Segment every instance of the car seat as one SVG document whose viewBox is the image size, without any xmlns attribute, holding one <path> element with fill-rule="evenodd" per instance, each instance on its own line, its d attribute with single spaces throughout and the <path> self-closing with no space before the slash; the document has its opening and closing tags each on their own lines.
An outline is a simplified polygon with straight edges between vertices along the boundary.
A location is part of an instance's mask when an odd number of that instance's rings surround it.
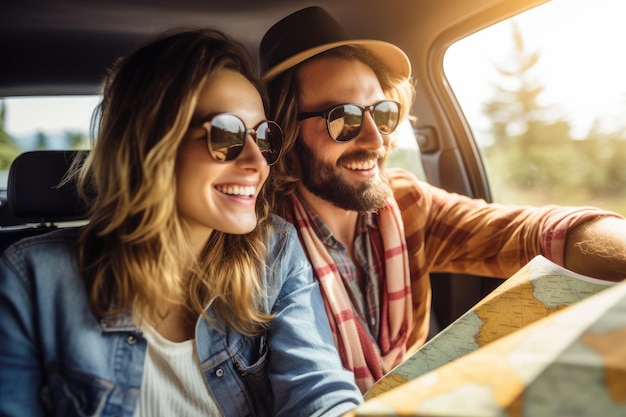
<svg viewBox="0 0 626 417">
<path fill-rule="evenodd" d="M 0 251 L 4 251 L 9 245 L 25 237 L 42 234 L 58 228 L 60 222 L 67 222 L 84 221 L 87 217 L 87 210 L 84 202 L 80 200 L 73 182 L 62 182 L 75 158 L 85 158 L 89 151 L 62 150 L 38 150 L 23 153 L 14 160 L 10 168 L 7 187 L 7 205 L 15 219 L 19 219 L 21 224 L 0 228 Z"/>
</svg>

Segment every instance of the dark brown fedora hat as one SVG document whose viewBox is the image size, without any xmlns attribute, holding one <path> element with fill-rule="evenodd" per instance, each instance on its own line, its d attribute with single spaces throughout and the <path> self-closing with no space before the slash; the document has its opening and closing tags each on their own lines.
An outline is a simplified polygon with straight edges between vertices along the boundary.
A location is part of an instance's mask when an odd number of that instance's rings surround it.
<svg viewBox="0 0 626 417">
<path fill-rule="evenodd" d="M 395 45 L 380 40 L 353 39 L 348 33 L 327 11 L 320 7 L 315 6 L 302 9 L 284 18 L 272 26 L 265 34 L 261 42 L 259 51 L 261 75 L 264 81 L 269 81 L 288 69 L 320 53 L 342 45 L 359 45 L 368 49 L 394 73 L 406 78 L 411 75 L 411 67 L 409 59 L 403 51 Z"/>
</svg>

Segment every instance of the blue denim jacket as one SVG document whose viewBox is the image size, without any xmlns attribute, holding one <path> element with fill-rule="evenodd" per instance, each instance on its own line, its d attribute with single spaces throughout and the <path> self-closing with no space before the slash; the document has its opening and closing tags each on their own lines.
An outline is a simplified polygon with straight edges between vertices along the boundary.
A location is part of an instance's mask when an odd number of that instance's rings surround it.
<svg viewBox="0 0 626 417">
<path fill-rule="evenodd" d="M 147 342 L 127 313 L 99 321 L 90 312 L 84 283 L 78 272 L 74 254 L 77 230 L 73 228 L 23 240 L 6 250 L 0 261 L 0 416 L 133 416 L 141 386 Z M 273 217 L 274 232 L 269 243 L 269 257 L 264 276 L 268 293 L 266 308 L 276 315 L 265 334 L 256 338 L 246 337 L 234 331 L 218 332 L 201 319 L 197 321 L 195 339 L 202 372 L 224 416 L 340 416 L 363 401 L 351 373 L 343 369 L 335 348 L 319 290 L 293 228 L 281 219 Z"/>
</svg>

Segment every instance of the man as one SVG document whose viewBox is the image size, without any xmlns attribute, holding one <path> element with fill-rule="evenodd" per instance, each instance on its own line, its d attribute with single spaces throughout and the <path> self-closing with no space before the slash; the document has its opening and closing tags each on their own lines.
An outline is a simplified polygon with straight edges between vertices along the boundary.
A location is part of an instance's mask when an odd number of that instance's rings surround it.
<svg viewBox="0 0 626 417">
<path fill-rule="evenodd" d="M 357 383 L 364 393 L 373 383 L 425 342 L 428 331 L 431 291 L 429 277 L 430 272 L 453 272 L 507 278 L 539 253 L 575 272 L 618 281 L 626 275 L 626 222 L 619 215 L 591 208 L 556 207 L 507 207 L 452 194 L 418 180 L 403 170 L 384 170 L 384 162 L 394 143 L 393 131 L 408 112 L 414 95 L 410 77 L 410 64 L 405 54 L 393 45 L 381 41 L 352 39 L 329 14 L 317 6 L 301 10 L 276 23 L 265 35 L 260 46 L 261 72 L 270 92 L 273 117 L 285 130 L 284 158 L 271 170 L 270 187 L 274 210 L 295 225 L 321 287 L 327 313 L 344 366 L 354 372 Z"/>
</svg>

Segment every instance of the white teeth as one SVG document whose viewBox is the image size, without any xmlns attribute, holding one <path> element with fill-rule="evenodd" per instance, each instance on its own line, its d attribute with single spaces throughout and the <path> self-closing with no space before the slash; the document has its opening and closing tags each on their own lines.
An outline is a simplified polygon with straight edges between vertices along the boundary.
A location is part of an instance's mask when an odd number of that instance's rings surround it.
<svg viewBox="0 0 626 417">
<path fill-rule="evenodd" d="M 368 170 L 374 168 L 376 164 L 376 160 L 367 160 L 369 161 L 351 162 L 345 165 L 347 169 L 354 170 Z"/>
<path fill-rule="evenodd" d="M 227 185 L 229 186 L 220 186 L 216 187 L 219 191 L 225 194 L 233 195 L 248 196 L 255 196 L 256 187 L 252 186 Z"/>
</svg>

